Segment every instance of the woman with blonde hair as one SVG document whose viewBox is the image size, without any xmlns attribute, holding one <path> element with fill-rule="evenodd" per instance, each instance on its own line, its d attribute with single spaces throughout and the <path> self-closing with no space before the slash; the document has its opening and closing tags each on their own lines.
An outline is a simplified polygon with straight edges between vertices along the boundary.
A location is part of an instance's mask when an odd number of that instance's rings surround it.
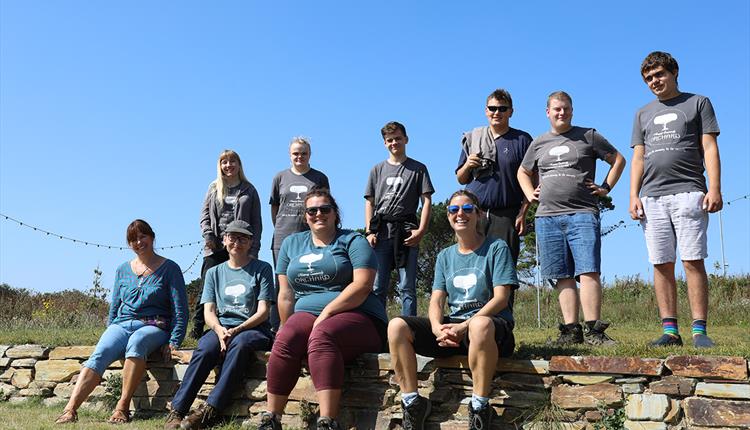
<svg viewBox="0 0 750 430">
<path fill-rule="evenodd" d="M 249 251 L 253 257 L 257 259 L 262 232 L 262 226 L 260 202 L 257 190 L 247 179 L 244 173 L 240 157 L 235 151 L 226 149 L 218 156 L 217 169 L 217 177 L 209 186 L 201 211 L 200 226 L 205 243 L 204 248 L 204 258 L 201 271 L 201 279 L 205 279 L 206 272 L 211 268 L 228 260 L 229 256 L 221 241 L 227 224 L 238 219 L 246 222 L 250 225 L 250 229 L 255 239 Z M 198 339 L 203 336 L 204 320 L 203 305 L 197 304 L 193 314 L 194 325 L 191 334 L 193 338 Z"/>
</svg>

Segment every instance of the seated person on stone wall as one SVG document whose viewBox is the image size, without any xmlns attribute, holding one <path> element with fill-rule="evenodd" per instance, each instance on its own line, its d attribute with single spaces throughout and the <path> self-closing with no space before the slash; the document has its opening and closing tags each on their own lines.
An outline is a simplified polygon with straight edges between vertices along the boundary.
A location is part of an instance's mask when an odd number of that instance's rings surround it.
<svg viewBox="0 0 750 430">
<path fill-rule="evenodd" d="M 93 390 L 98 386 L 107 367 L 116 360 L 125 359 L 122 371 L 122 394 L 108 422 L 116 424 L 130 422 L 130 405 L 133 394 L 144 374 L 147 356 L 161 347 L 165 360 L 171 358 L 171 351 L 179 347 L 184 338 L 188 321 L 188 303 L 182 271 L 176 263 L 155 253 L 153 247 L 155 234 L 149 224 L 142 220 L 137 219 L 128 226 L 126 234 L 128 246 L 136 253 L 136 258 L 118 267 L 113 288 L 107 328 L 99 340 L 92 355 L 85 363 L 62 415 L 57 418 L 56 424 L 77 422 L 77 410 Z"/>
<path fill-rule="evenodd" d="M 270 264 L 252 257 L 250 252 L 254 238 L 248 222 L 236 220 L 229 223 L 224 231 L 223 246 L 228 252 L 229 260 L 208 270 L 201 299 L 206 323 L 209 328 L 200 339 L 191 359 L 179 389 L 172 402 L 164 429 L 201 429 L 211 425 L 231 401 L 232 394 L 239 387 L 247 364 L 251 359 L 254 351 L 269 350 L 272 343 L 272 335 L 268 320 L 270 305 L 273 301 L 273 274 Z M 191 413 L 187 414 L 200 389 L 211 371 L 223 359 L 216 383 L 207 400 Z"/>
<path fill-rule="evenodd" d="M 306 358 L 320 408 L 320 417 L 317 422 L 317 429 L 340 429 L 337 420 L 344 376 L 344 365 L 363 353 L 380 351 L 384 346 L 387 323 L 387 317 L 383 303 L 372 293 L 377 264 L 374 252 L 362 234 L 340 229 L 341 223 L 338 205 L 327 189 L 313 189 L 305 196 L 303 217 L 311 230 L 292 234 L 283 241 L 278 258 L 276 269 L 279 281 L 278 307 L 281 323 L 267 367 L 268 410 L 262 414 L 259 430 L 281 430 L 281 418 L 289 395 L 297 383 L 304 358 Z"/>
<path fill-rule="evenodd" d="M 437 259 L 428 313 L 430 318 L 401 316 L 391 320 L 387 330 L 392 364 L 402 393 L 403 427 L 410 429 L 423 429 L 425 420 L 431 409 L 429 400 L 420 396 L 417 391 L 417 367 L 416 354 L 433 357 L 446 357 L 467 354 L 473 381 L 473 393 L 469 407 L 470 429 L 489 429 L 493 412 L 489 399 L 498 357 L 508 356 L 513 352 L 515 343 L 512 331 L 514 324 L 512 312 L 514 290 L 518 288 L 517 275 L 510 250 L 504 240 L 484 237 L 481 221 L 485 216 L 479 209 L 477 197 L 469 191 L 459 190 L 451 196 L 447 210 L 448 220 L 456 235 L 457 243 L 441 251 Z M 443 310 L 446 300 L 450 309 L 450 316 L 443 316 Z"/>
</svg>

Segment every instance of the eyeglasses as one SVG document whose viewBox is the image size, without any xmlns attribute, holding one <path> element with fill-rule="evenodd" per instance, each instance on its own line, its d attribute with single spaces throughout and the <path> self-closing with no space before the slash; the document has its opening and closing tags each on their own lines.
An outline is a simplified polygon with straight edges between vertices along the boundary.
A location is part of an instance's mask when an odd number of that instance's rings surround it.
<svg viewBox="0 0 750 430">
<path fill-rule="evenodd" d="M 305 213 L 310 216 L 314 216 L 319 212 L 325 215 L 331 213 L 331 212 L 333 208 L 331 205 L 320 205 L 322 206 L 313 207 L 309 207 L 305 208 Z"/>
<path fill-rule="evenodd" d="M 250 237 L 242 235 L 233 235 L 231 234 L 226 236 L 228 241 L 231 243 L 235 243 L 244 244 L 248 243 L 251 239 Z"/>
<path fill-rule="evenodd" d="M 477 207 L 473 204 L 464 204 L 460 206 L 456 205 L 450 205 L 446 208 L 450 214 L 454 214 L 458 213 L 459 209 L 463 210 L 464 213 L 468 214 L 473 213 L 476 208 Z"/>
<path fill-rule="evenodd" d="M 502 113 L 504 113 L 513 108 L 509 107 L 510 106 L 487 106 L 487 108 L 490 112 L 494 113 L 498 111 Z"/>
</svg>

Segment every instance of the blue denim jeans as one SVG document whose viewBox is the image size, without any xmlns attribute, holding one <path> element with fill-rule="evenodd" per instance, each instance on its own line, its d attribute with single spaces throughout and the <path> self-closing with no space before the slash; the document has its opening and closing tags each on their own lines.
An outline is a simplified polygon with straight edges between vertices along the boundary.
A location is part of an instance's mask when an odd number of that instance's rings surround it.
<svg viewBox="0 0 750 430">
<path fill-rule="evenodd" d="M 581 274 L 590 273 L 600 273 L 601 261 L 601 240 L 599 215 L 591 213 L 577 213 L 562 215 L 537 217 L 535 222 L 537 237 L 539 258 L 542 278 L 555 280 L 573 278 L 577 280 Z"/>
<path fill-rule="evenodd" d="M 418 247 L 409 247 L 406 267 L 398 269 L 399 277 L 398 289 L 402 304 L 402 316 L 416 316 L 417 309 L 416 296 L 416 271 L 417 265 Z M 391 271 L 394 269 L 393 264 L 394 255 L 393 244 L 393 239 L 378 239 L 374 249 L 377 259 L 378 267 L 374 284 L 374 293 L 385 305 L 390 287 Z"/>
<path fill-rule="evenodd" d="M 139 320 L 135 319 L 122 322 L 110 324 L 100 338 L 93 353 L 83 365 L 93 370 L 101 376 L 109 365 L 118 359 L 127 358 L 139 358 L 145 360 L 149 354 L 168 342 L 170 337 L 170 333 L 155 326 L 146 324 Z"/>
<path fill-rule="evenodd" d="M 253 328 L 241 332 L 230 339 L 216 383 L 206 402 L 218 410 L 223 410 L 228 405 L 235 390 L 239 386 L 248 363 L 254 351 L 269 350 L 271 346 L 271 336 L 266 329 Z M 194 352 L 179 388 L 172 401 L 172 409 L 183 414 L 187 414 L 198 392 L 210 373 L 221 361 L 220 344 L 217 334 L 212 330 L 208 330 L 201 338 Z"/>
</svg>

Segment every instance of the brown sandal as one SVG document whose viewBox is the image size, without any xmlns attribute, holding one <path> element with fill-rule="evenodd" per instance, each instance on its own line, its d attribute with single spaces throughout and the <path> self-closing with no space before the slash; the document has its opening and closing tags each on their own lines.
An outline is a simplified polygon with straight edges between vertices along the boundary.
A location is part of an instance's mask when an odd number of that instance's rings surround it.
<svg viewBox="0 0 750 430">
<path fill-rule="evenodd" d="M 62 424 L 73 423 L 77 422 L 78 418 L 77 413 L 76 411 L 64 410 L 62 414 L 56 419 L 55 424 Z"/>
<path fill-rule="evenodd" d="M 115 409 L 111 417 L 107 421 L 107 423 L 112 424 L 123 424 L 131 422 L 130 410 Z"/>
</svg>

